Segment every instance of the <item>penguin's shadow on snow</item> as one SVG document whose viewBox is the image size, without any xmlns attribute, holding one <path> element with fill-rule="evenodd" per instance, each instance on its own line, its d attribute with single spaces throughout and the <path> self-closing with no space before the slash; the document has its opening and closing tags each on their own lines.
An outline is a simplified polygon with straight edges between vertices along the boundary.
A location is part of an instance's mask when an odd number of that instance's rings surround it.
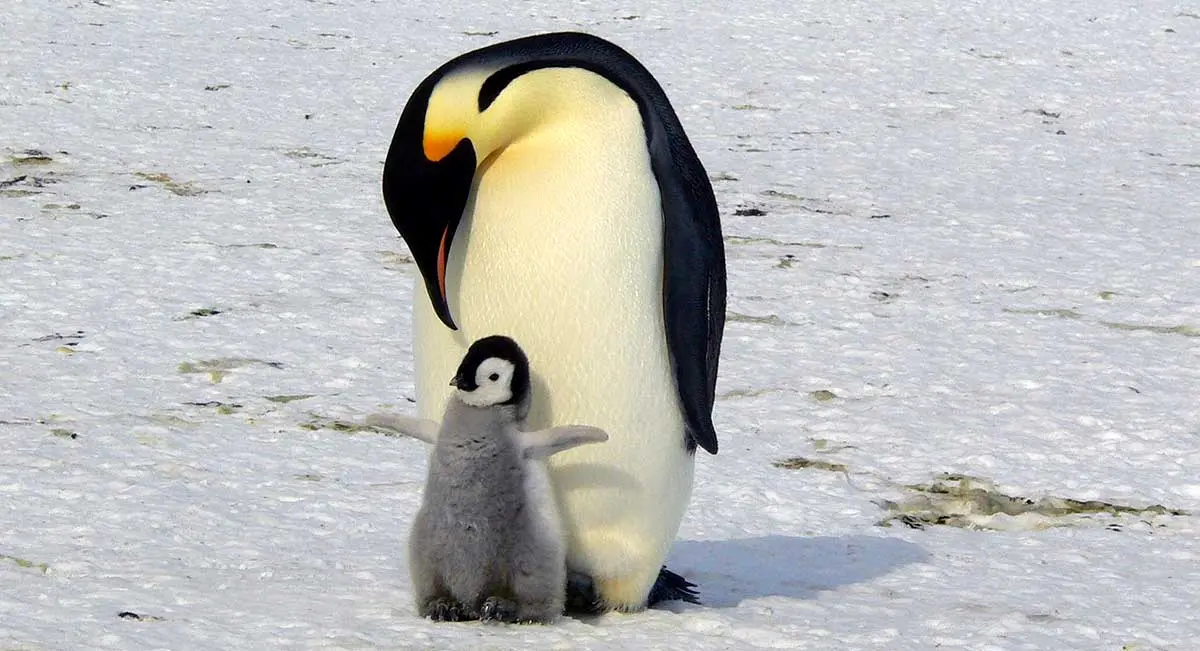
<svg viewBox="0 0 1200 651">
<path fill-rule="evenodd" d="M 717 541 L 679 541 L 673 547 L 666 566 L 697 584 L 703 607 L 725 608 L 738 606 L 743 600 L 773 596 L 806 599 L 814 598 L 821 592 L 868 581 L 887 574 L 909 564 L 927 562 L 931 555 L 918 545 L 895 538 L 870 536 L 825 537 L 794 537 L 773 535 L 763 537 Z"/>
</svg>

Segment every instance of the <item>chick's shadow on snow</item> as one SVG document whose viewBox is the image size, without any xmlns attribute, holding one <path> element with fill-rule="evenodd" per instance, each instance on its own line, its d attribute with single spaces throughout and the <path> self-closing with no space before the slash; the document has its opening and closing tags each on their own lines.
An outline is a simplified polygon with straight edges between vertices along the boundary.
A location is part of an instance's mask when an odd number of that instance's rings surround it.
<svg viewBox="0 0 1200 651">
<path fill-rule="evenodd" d="M 918 545 L 895 538 L 867 536 L 825 537 L 794 537 L 773 535 L 746 539 L 676 542 L 668 561 L 668 567 L 697 584 L 703 607 L 734 608 L 746 599 L 774 596 L 811 600 L 821 592 L 875 579 L 909 564 L 927 562 L 931 556 Z"/>
</svg>

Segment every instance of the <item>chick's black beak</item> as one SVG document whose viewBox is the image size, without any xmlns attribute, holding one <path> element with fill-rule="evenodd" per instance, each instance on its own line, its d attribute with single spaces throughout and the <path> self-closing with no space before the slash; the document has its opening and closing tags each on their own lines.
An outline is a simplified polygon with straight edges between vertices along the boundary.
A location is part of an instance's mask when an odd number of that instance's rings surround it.
<svg viewBox="0 0 1200 651">
<path fill-rule="evenodd" d="M 473 379 L 463 372 L 459 371 L 450 382 L 450 385 L 460 390 L 470 392 L 478 388 L 478 386 Z"/>
</svg>

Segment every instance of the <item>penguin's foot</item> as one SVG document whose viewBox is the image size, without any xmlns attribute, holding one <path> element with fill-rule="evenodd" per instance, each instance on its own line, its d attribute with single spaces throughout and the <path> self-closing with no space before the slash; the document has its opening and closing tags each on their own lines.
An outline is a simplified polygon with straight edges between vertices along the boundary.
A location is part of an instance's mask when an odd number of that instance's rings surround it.
<svg viewBox="0 0 1200 651">
<path fill-rule="evenodd" d="M 589 575 L 575 571 L 568 571 L 565 606 L 565 613 L 580 615 L 596 615 L 602 613 L 605 609 L 597 593 L 594 580 Z"/>
<path fill-rule="evenodd" d="M 511 600 L 500 597 L 493 596 L 487 598 L 483 603 L 480 614 L 480 620 L 487 622 L 492 621 L 504 623 L 515 623 L 519 622 L 517 604 Z"/>
<path fill-rule="evenodd" d="M 458 601 L 442 597 L 430 599 L 421 610 L 421 615 L 437 622 L 457 622 L 477 619 L 477 616 Z"/>
<path fill-rule="evenodd" d="M 700 604 L 698 593 L 695 589 L 697 584 L 689 582 L 683 577 L 669 570 L 664 566 L 660 571 L 655 583 L 649 593 L 647 600 L 647 606 L 652 606 L 658 603 L 668 601 L 682 601 L 694 604 Z"/>
<path fill-rule="evenodd" d="M 593 578 L 581 572 L 569 571 L 566 589 L 565 611 L 570 614 L 583 615 L 596 615 L 614 609 L 605 604 Z M 694 604 L 700 604 L 698 592 L 694 589 L 696 585 L 683 577 L 669 570 L 664 566 L 660 570 L 655 582 L 649 592 L 643 608 L 667 601 L 682 601 Z M 619 608 L 621 610 L 640 610 L 641 607 L 635 608 Z"/>
</svg>

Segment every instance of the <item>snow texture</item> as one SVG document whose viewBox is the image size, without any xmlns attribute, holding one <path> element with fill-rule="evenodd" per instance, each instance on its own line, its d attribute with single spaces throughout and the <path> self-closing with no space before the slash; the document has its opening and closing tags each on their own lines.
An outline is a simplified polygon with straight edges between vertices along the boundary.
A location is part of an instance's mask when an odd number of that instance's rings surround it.
<svg viewBox="0 0 1200 651">
<path fill-rule="evenodd" d="M 1195 649 L 1200 631 L 1200 8 L 1190 2 L 900 1 L 691 3 L 532 3 L 319 1 L 179 2 L 14 0 L 0 18 L 0 649 L 986 649 Z M 730 308 L 716 416 L 722 454 L 698 457 L 695 495 L 668 566 L 699 584 L 705 602 L 535 627 L 435 624 L 414 617 L 403 544 L 424 482 L 425 445 L 356 426 L 371 411 L 412 412 L 410 306 L 416 270 L 383 209 L 378 182 L 391 133 L 409 91 L 435 66 L 465 50 L 537 31 L 585 29 L 625 45 L 662 81 L 714 182 L 728 240 Z"/>
</svg>

